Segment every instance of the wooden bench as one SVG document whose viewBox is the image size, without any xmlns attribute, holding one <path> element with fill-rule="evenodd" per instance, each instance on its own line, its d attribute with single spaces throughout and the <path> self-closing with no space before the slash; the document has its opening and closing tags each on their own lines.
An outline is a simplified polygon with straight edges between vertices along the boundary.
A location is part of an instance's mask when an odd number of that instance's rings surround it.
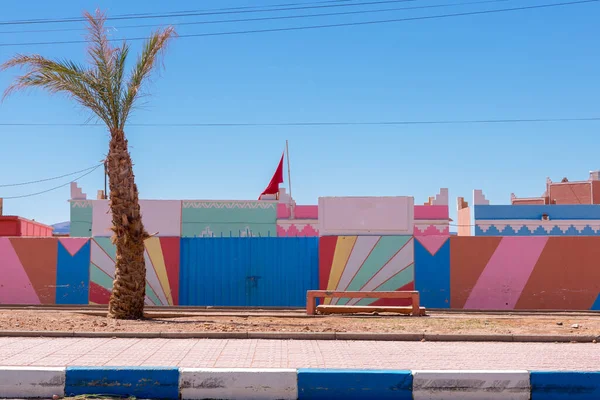
<svg viewBox="0 0 600 400">
<path fill-rule="evenodd" d="M 420 307 L 419 291 L 338 291 L 316 290 L 309 290 L 307 293 L 307 302 L 306 309 L 307 315 L 315 315 L 317 310 L 316 301 L 317 297 L 321 299 L 334 297 L 339 298 L 350 298 L 401 299 L 411 299 L 412 305 L 409 312 L 414 316 L 418 316 L 423 315 L 425 310 Z M 318 306 L 323 307 L 324 311 L 339 313 L 365 312 L 368 308 L 353 306 Z M 374 312 L 380 310 L 382 312 L 391 312 L 396 308 L 388 306 L 384 307 L 369 306 L 369 312 Z M 407 307 L 397 307 L 398 312 L 402 312 Z"/>
</svg>

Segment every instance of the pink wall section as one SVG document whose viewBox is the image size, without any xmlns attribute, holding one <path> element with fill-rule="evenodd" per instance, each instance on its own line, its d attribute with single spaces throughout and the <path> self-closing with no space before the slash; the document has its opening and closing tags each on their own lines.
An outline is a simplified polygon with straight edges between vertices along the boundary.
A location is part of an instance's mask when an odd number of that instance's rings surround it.
<svg viewBox="0 0 600 400">
<path fill-rule="evenodd" d="M 412 197 L 323 197 L 319 198 L 319 228 L 321 236 L 332 235 L 409 235 L 413 233 L 414 219 L 414 201 Z"/>
<path fill-rule="evenodd" d="M 442 220 L 447 220 L 449 217 L 449 209 L 448 205 L 414 205 L 414 220 L 435 220 L 437 219 Z"/>
<path fill-rule="evenodd" d="M 0 276 L 0 304 L 40 304 L 40 300 L 25 270 L 19 257 L 13 247 L 9 238 L 0 237 L 0 265 L 2 266 Z"/>
<path fill-rule="evenodd" d="M 547 242 L 549 237 L 532 237 L 528 238 L 516 237 L 504 237 L 491 257 L 472 290 L 465 304 L 464 309 L 487 309 L 498 310 L 505 309 L 509 310 L 514 309 Z"/>
<path fill-rule="evenodd" d="M 176 237 L 181 236 L 181 209 L 182 205 L 181 201 L 175 200 L 140 200 L 140 205 L 144 226 L 148 233 L 160 237 Z M 112 236 L 112 232 L 110 229 L 112 225 L 111 221 L 112 217 L 109 209 L 108 200 L 95 200 L 92 212 L 92 236 L 97 237 L 105 237 Z"/>
<path fill-rule="evenodd" d="M 294 211 L 295 209 L 295 219 L 318 219 L 318 205 L 296 205 Z M 280 202 L 277 206 L 277 219 L 289 219 L 291 216 L 291 211 L 289 205 Z"/>
</svg>

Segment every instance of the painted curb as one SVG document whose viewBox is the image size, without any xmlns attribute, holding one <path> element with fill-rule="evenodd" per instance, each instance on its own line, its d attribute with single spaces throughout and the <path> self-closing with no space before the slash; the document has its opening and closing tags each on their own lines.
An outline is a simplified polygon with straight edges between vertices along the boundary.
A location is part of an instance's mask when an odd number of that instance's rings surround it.
<svg viewBox="0 0 600 400">
<path fill-rule="evenodd" d="M 413 379 L 411 371 L 377 370 L 355 370 L 299 369 L 297 373 L 298 385 L 298 400 L 308 399 L 313 400 L 385 400 L 389 399 L 400 400 L 412 400 L 412 387 Z"/>
<path fill-rule="evenodd" d="M 429 400 L 447 399 L 512 400 L 567 400 L 600 399 L 600 372 L 554 371 L 446 371 L 293 369 L 206 369 L 158 367 L 78 367 L 56 368 L 32 367 L 0 367 L 0 398 L 50 398 L 54 395 L 63 396 L 94 394 L 171 400 L 178 399 L 271 400 L 309 399 L 324 400 L 402 399 Z"/>
<path fill-rule="evenodd" d="M 74 396 L 92 394 L 97 394 L 119 396 L 134 396 L 138 398 L 169 399 L 177 400 L 179 396 L 179 368 L 174 367 L 75 367 L 66 367 L 65 396 Z"/>
<path fill-rule="evenodd" d="M 65 368 L 45 367 L 0 367 L 0 398 L 51 398 L 55 395 L 64 396 L 65 382 Z"/>
<path fill-rule="evenodd" d="M 206 332 L 73 332 L 51 331 L 0 331 L 0 337 L 47 337 L 68 338 L 72 337 L 85 338 L 137 338 L 144 339 L 153 338 L 176 339 L 250 339 L 279 340 L 350 340 L 373 341 L 408 341 L 473 342 L 526 342 L 549 343 L 561 342 L 568 343 L 590 343 L 594 341 L 600 342 L 600 336 L 584 335 L 494 335 L 411 333 L 371 333 L 349 332 Z"/>
<path fill-rule="evenodd" d="M 183 368 L 180 372 L 180 388 L 182 400 L 209 399 L 234 400 L 240 399 L 251 400 L 294 400 L 298 398 L 297 370 L 293 369 L 201 369 Z"/>
<path fill-rule="evenodd" d="M 413 400 L 447 400 L 451 399 L 478 400 L 529 400 L 531 391 L 529 372 L 524 370 L 518 371 L 413 371 Z"/>
<path fill-rule="evenodd" d="M 530 374 L 531 390 L 531 400 L 575 400 L 600 399 L 600 372 L 567 372 L 559 371 L 555 372 L 551 371 L 532 371 Z M 599 366 L 600 364 L 600 355 L 599 357 Z"/>
</svg>

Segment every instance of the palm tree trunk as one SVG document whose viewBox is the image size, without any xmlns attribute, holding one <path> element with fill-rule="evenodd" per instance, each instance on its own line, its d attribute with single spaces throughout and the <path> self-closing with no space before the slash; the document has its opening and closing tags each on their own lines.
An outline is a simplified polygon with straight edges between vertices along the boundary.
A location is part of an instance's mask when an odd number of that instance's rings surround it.
<svg viewBox="0 0 600 400">
<path fill-rule="evenodd" d="M 134 181 L 133 167 L 124 132 L 120 130 L 112 130 L 111 134 L 110 147 L 107 159 L 110 193 L 110 206 L 112 214 L 114 235 L 112 239 L 116 247 L 116 260 L 115 277 L 112 293 L 109 304 L 109 317 L 120 319 L 139 319 L 143 318 L 145 294 L 146 270 L 144 258 L 144 241 L 148 236 L 144 228 L 141 217 L 137 187 Z"/>
</svg>

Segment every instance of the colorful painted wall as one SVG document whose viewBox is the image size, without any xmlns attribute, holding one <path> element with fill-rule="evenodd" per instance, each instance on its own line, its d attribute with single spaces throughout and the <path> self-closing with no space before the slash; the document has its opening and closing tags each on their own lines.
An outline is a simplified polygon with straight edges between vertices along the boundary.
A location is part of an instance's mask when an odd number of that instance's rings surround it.
<svg viewBox="0 0 600 400">
<path fill-rule="evenodd" d="M 414 290 L 415 261 L 414 256 L 414 238 L 410 236 L 327 236 L 320 238 L 319 253 L 319 287 L 323 290 L 358 291 L 381 291 Z M 404 300 L 381 299 L 342 299 L 334 298 L 325 300 L 325 304 L 352 305 L 365 305 L 370 304 L 379 305 L 406 304 Z"/>
<path fill-rule="evenodd" d="M 110 296 L 115 268 L 115 248 L 108 238 L 0 238 L 0 288 L 0 304 L 107 304 Z M 145 256 L 147 272 L 146 290 L 147 294 L 146 303 L 150 305 L 178 305 L 179 269 L 179 238 L 155 238 L 147 239 Z"/>
<path fill-rule="evenodd" d="M 146 240 L 145 244 L 146 284 L 146 304 L 162 306 L 179 305 L 180 239 L 171 237 L 153 237 Z M 103 237 L 90 239 L 91 253 L 89 268 L 90 281 L 89 286 L 89 304 L 108 304 L 111 292 L 115 273 L 116 249 L 109 238 Z"/>
<path fill-rule="evenodd" d="M 366 236 L 351 235 L 289 238 L 188 238 L 154 237 L 146 241 L 147 291 L 146 303 L 150 305 L 278 306 L 297 307 L 304 305 L 306 290 L 319 288 L 333 290 L 419 290 L 423 306 L 430 308 L 501 310 L 527 309 L 580 310 L 600 310 L 600 237 L 464 237 L 439 235 L 421 236 L 404 235 Z M 92 238 L 0 238 L 0 304 L 104 304 L 108 302 L 114 276 L 115 250 L 108 237 Z M 333 299 L 332 304 L 406 304 L 402 302 L 364 300 Z"/>
<path fill-rule="evenodd" d="M 600 269 L 597 264 L 600 259 L 600 237 L 450 237 L 450 274 L 451 308 L 508 310 L 517 309 L 600 310 Z"/>
<path fill-rule="evenodd" d="M 0 304 L 88 304 L 90 248 L 89 240 L 84 238 L 67 239 L 47 238 L 0 238 Z"/>
<path fill-rule="evenodd" d="M 319 199 L 319 205 L 299 205 L 281 188 L 277 199 L 245 200 L 140 200 L 140 206 L 146 230 L 156 236 L 161 237 L 312 237 L 331 235 L 373 234 L 388 235 L 449 235 L 448 189 L 441 189 L 437 195 L 432 197 L 423 205 L 414 205 L 414 199 L 408 196 L 382 197 L 325 197 Z M 71 237 L 111 237 L 112 216 L 108 201 L 102 198 L 103 194 L 99 194 L 100 199 L 90 200 L 74 182 L 71 187 L 70 211 Z"/>
<path fill-rule="evenodd" d="M 158 237 L 279 237 L 319 236 L 318 217 L 318 206 L 297 205 L 291 197 L 285 193 L 285 189 L 281 189 L 279 200 L 221 200 L 140 200 L 140 206 L 146 230 Z M 70 237 L 111 237 L 112 216 L 108 201 L 102 198 L 91 200 L 76 184 L 72 182 L 70 205 Z"/>
<path fill-rule="evenodd" d="M 475 231 L 475 236 L 600 236 L 600 205 L 474 205 Z"/>
<path fill-rule="evenodd" d="M 567 310 L 600 310 L 600 268 L 596 268 L 600 257 L 600 237 L 465 237 L 432 236 L 419 237 L 399 236 L 333 236 L 320 238 L 320 288 L 324 290 L 409 290 L 414 288 L 420 292 L 422 304 L 429 308 L 476 309 L 487 310 L 540 309 Z M 342 299 L 332 304 L 352 304 L 357 303 Z M 369 304 L 373 300 L 366 300 L 357 304 Z"/>
<path fill-rule="evenodd" d="M 473 191 L 474 236 L 498 236 L 600 236 L 600 205 L 594 204 L 542 204 L 537 204 L 536 199 L 521 199 L 516 202 L 513 194 L 512 205 L 491 205 L 481 190 Z M 590 189 L 596 181 L 586 182 L 588 195 L 590 195 Z M 461 198 L 459 198 L 459 220 L 461 209 Z M 560 187 L 564 188 L 566 184 L 560 183 Z"/>
</svg>

